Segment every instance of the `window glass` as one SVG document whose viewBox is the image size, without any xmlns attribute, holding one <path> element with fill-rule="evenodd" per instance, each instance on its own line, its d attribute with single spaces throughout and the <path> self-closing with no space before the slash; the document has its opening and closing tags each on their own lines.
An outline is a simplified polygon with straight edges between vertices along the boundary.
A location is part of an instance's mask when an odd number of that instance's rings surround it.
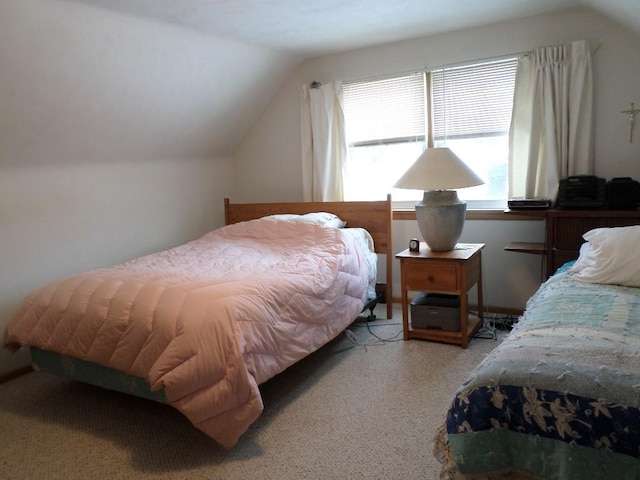
<svg viewBox="0 0 640 480">
<path fill-rule="evenodd" d="M 425 147 L 424 141 L 409 142 L 371 145 L 363 146 L 350 146 L 349 151 L 349 159 L 347 163 L 345 174 L 345 200 L 379 200 L 385 198 L 387 192 L 391 192 L 394 201 L 411 201 L 417 198 L 415 191 L 391 188 L 397 179 L 407 170 L 423 151 Z M 417 196 L 422 197 L 422 192 Z"/>
<path fill-rule="evenodd" d="M 458 190 L 459 197 L 470 202 L 489 202 L 501 207 L 506 206 L 507 192 L 508 136 L 511 119 L 517 57 L 501 60 L 441 69 L 430 72 L 432 98 L 431 103 L 433 114 L 432 127 L 433 143 L 435 147 L 449 147 L 485 181 L 484 185 Z"/>
<path fill-rule="evenodd" d="M 358 82 L 344 83 L 343 88 L 346 131 L 348 146 L 348 159 L 345 169 L 345 200 L 367 200 L 384 199 L 387 193 L 391 192 L 395 200 L 415 198 L 415 192 L 397 189 L 392 189 L 393 184 L 423 151 L 426 144 L 426 115 L 425 72 L 416 72 L 409 74 Z"/>
</svg>

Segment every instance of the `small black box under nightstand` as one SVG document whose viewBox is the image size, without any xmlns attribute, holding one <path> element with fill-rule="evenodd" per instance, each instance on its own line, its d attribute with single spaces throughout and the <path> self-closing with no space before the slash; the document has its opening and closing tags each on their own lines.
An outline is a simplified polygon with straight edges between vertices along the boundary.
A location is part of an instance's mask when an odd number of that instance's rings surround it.
<svg viewBox="0 0 640 480">
<path fill-rule="evenodd" d="M 461 327 L 460 312 L 460 296 L 430 293 L 420 293 L 411 303 L 411 324 L 414 328 L 437 329 L 449 331 L 459 331 Z"/>
</svg>

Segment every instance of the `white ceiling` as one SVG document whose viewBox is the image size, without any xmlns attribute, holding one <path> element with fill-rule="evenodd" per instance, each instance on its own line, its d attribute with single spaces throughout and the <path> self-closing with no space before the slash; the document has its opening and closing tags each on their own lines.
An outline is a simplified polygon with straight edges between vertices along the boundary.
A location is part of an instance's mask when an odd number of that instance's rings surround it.
<svg viewBox="0 0 640 480">
<path fill-rule="evenodd" d="M 74 0 L 79 2 L 107 9 L 168 22 L 194 29 L 223 38 L 306 55 L 318 55 L 424 36 L 511 19 L 535 15 L 573 6 L 589 6 L 640 33 L 640 0 L 314 0 Z"/>
</svg>

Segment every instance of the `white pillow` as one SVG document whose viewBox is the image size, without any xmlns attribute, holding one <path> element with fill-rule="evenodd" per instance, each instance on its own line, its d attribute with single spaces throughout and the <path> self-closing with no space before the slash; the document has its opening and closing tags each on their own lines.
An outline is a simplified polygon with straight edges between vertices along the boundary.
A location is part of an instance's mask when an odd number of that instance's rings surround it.
<svg viewBox="0 0 640 480">
<path fill-rule="evenodd" d="M 336 228 L 343 228 L 346 226 L 347 222 L 341 219 L 336 215 L 331 213 L 325 212 L 316 212 L 314 213 L 309 213 L 302 216 L 304 220 L 308 222 Z"/>
<path fill-rule="evenodd" d="M 308 223 L 336 228 L 344 228 L 347 223 L 336 215 L 328 212 L 315 212 L 302 215 L 294 214 L 278 214 L 269 216 L 266 218 L 272 218 L 280 220 L 300 222 Z"/>
<path fill-rule="evenodd" d="M 583 282 L 620 285 L 636 287 L 640 287 L 640 256 L 638 248 L 640 244 L 640 225 L 635 226 L 592 229 L 582 236 L 588 242 L 581 246 L 579 258 L 570 270 L 574 278 Z"/>
</svg>

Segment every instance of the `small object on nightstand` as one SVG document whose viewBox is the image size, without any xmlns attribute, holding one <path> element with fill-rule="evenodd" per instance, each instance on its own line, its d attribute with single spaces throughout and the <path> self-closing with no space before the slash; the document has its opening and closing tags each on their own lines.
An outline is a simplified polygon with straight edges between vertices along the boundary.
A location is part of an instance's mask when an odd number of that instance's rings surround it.
<svg viewBox="0 0 640 480">
<path fill-rule="evenodd" d="M 409 243 L 409 251 L 414 253 L 419 252 L 419 240 L 416 238 L 412 238 Z"/>
</svg>

